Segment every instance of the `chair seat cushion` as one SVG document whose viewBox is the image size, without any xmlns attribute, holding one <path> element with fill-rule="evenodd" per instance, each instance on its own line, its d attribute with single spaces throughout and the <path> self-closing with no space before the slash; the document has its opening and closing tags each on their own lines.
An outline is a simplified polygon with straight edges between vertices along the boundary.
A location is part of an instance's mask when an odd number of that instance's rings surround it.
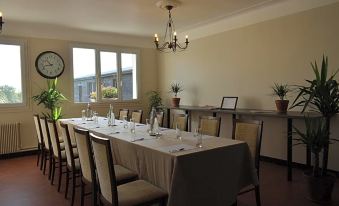
<svg viewBox="0 0 339 206">
<path fill-rule="evenodd" d="M 75 169 L 76 171 L 80 170 L 80 162 L 79 158 L 75 158 L 74 161 L 75 165 Z M 71 168 L 71 165 L 68 164 L 68 167 Z"/>
<path fill-rule="evenodd" d="M 120 165 L 114 165 L 114 167 L 117 183 L 118 185 L 121 184 L 129 182 L 129 181 L 137 179 L 137 174 L 134 172 Z"/>
<path fill-rule="evenodd" d="M 74 158 L 78 158 L 79 156 L 77 148 L 73 148 L 73 150 Z M 64 150 L 61 151 L 61 157 L 62 155 L 61 159 L 66 160 L 66 151 Z"/>
<path fill-rule="evenodd" d="M 139 180 L 124 184 L 117 187 L 118 192 L 118 196 L 119 206 L 128 206 L 137 205 L 150 202 L 154 200 L 158 200 L 167 197 L 167 193 L 162 190 L 159 188 L 143 180 Z"/>
</svg>

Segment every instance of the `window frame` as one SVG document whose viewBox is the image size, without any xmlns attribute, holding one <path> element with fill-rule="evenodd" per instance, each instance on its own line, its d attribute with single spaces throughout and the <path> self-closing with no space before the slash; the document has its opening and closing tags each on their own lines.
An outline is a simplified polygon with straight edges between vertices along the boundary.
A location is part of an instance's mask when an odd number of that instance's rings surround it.
<svg viewBox="0 0 339 206">
<path fill-rule="evenodd" d="M 11 45 L 20 46 L 20 50 L 21 68 L 21 84 L 22 98 L 22 102 L 20 103 L 1 103 L 0 105 L 0 109 L 13 108 L 25 108 L 29 106 L 28 103 L 27 98 L 28 94 L 27 79 L 25 78 L 29 78 L 28 75 L 26 63 L 27 55 L 27 44 L 25 40 L 18 39 L 6 38 L 0 37 L 0 44 L 7 45 Z"/>
<path fill-rule="evenodd" d="M 72 83 L 72 87 L 71 91 L 72 99 L 74 104 L 87 104 L 88 102 L 79 102 L 75 101 L 74 96 L 74 79 L 73 56 L 73 48 L 91 49 L 95 50 L 95 63 L 96 69 L 95 67 L 96 87 L 97 97 L 96 102 L 90 102 L 92 104 L 117 103 L 135 102 L 139 102 L 141 98 L 140 97 L 140 90 L 141 92 L 140 83 L 140 75 L 141 71 L 140 56 L 140 49 L 134 48 L 128 48 L 112 46 L 99 45 L 95 44 L 75 43 L 70 43 L 70 68 Z M 118 95 L 118 99 L 114 100 L 110 99 L 103 99 L 101 93 L 101 69 L 100 52 L 109 52 L 116 53 L 117 57 L 117 77 Z M 121 53 L 136 54 L 136 73 L 137 97 L 136 99 L 124 100 L 122 98 L 122 82 L 121 77 L 122 73 L 121 62 Z"/>
</svg>

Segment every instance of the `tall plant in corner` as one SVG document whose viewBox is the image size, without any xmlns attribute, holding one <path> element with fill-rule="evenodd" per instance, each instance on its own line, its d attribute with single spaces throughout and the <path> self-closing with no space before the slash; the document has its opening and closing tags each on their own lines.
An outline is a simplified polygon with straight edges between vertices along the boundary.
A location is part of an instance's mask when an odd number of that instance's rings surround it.
<svg viewBox="0 0 339 206">
<path fill-rule="evenodd" d="M 330 123 L 331 119 L 335 114 L 339 112 L 339 87 L 338 82 L 334 79 L 339 70 L 338 69 L 335 73 L 328 77 L 328 58 L 324 56 L 323 57 L 320 72 L 318 67 L 317 62 L 311 64 L 312 69 L 316 79 L 310 80 L 306 80 L 308 86 L 298 86 L 299 92 L 291 107 L 291 108 L 298 107 L 302 107 L 302 113 L 308 108 L 312 111 L 316 112 L 321 113 L 326 120 L 326 126 L 328 131 L 330 131 Z M 322 176 L 326 176 L 328 162 L 329 144 L 325 144 L 323 152 L 322 171 Z M 329 132 L 326 138 L 327 142 L 329 142 Z"/>
<path fill-rule="evenodd" d="M 61 104 L 64 100 L 68 100 L 67 99 L 57 88 L 57 78 L 52 80 L 47 80 L 47 86 L 48 84 L 47 90 L 45 90 L 41 91 L 41 93 L 32 97 L 35 102 L 37 102 L 37 105 L 43 104 L 45 108 L 49 110 L 49 113 L 43 113 L 43 115 L 50 119 L 57 120 L 61 117 L 61 113 L 62 109 Z"/>
</svg>

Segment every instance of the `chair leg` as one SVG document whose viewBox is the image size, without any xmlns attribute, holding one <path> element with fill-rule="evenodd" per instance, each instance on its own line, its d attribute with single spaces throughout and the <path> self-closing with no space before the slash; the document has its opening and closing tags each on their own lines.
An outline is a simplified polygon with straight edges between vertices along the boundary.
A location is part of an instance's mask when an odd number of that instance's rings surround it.
<svg viewBox="0 0 339 206">
<path fill-rule="evenodd" d="M 58 188 L 58 192 L 60 192 L 61 185 L 62 175 L 62 163 L 61 159 L 58 160 L 59 166 L 59 175 Z"/>
<path fill-rule="evenodd" d="M 76 174 L 74 170 L 72 172 L 72 193 L 71 206 L 73 206 L 74 202 L 75 194 L 76 180 Z"/>
<path fill-rule="evenodd" d="M 46 168 L 47 162 L 47 156 L 46 152 L 44 152 L 44 156 L 43 169 L 43 175 L 45 175 Z"/>
<path fill-rule="evenodd" d="M 40 153 L 41 157 L 40 164 L 40 169 L 41 171 L 43 167 L 43 163 L 45 159 L 44 151 L 44 147 L 42 146 L 41 145 Z"/>
<path fill-rule="evenodd" d="M 79 205 L 83 206 L 84 204 L 84 196 L 85 196 L 84 192 L 84 188 L 85 186 L 83 181 L 82 180 L 81 178 L 81 204 Z"/>
<path fill-rule="evenodd" d="M 102 206 L 100 198 L 97 197 L 99 197 L 98 192 L 97 185 L 95 180 L 92 180 L 92 186 L 91 184 L 92 188 L 92 205 L 97 205 L 97 203 L 98 201 L 100 206 L 101 204 Z"/>
<path fill-rule="evenodd" d="M 52 186 L 54 184 L 55 170 L 56 169 L 55 166 L 56 163 L 54 158 L 52 158 L 51 162 L 52 160 L 52 173 L 51 177 L 52 175 L 51 179 L 52 178 L 51 182 Z"/>
<path fill-rule="evenodd" d="M 65 199 L 67 199 L 68 194 L 69 180 L 69 172 L 70 172 L 67 166 L 66 167 L 66 184 L 65 195 Z"/>
<path fill-rule="evenodd" d="M 41 150 L 41 146 L 39 142 L 38 145 L 38 149 L 37 162 L 37 166 L 39 166 L 40 158 Z"/>
<path fill-rule="evenodd" d="M 259 186 L 255 186 L 255 188 L 256 202 L 257 206 L 261 206 L 260 190 Z"/>
<path fill-rule="evenodd" d="M 53 158 L 51 154 L 49 154 L 49 179 L 51 179 L 53 170 L 52 171 L 53 167 Z"/>
</svg>

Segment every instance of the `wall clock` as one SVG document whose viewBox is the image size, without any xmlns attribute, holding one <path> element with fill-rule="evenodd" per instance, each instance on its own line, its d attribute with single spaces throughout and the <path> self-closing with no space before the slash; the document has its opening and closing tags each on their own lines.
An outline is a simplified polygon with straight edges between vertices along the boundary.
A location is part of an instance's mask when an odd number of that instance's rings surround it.
<svg viewBox="0 0 339 206">
<path fill-rule="evenodd" d="M 53 79 L 60 76 L 64 71 L 64 66 L 65 68 L 64 62 L 61 56 L 55 52 L 50 51 L 46 51 L 41 53 L 40 53 L 36 59 L 35 64 L 35 66 L 39 74 L 44 77 L 49 79 Z"/>
</svg>

